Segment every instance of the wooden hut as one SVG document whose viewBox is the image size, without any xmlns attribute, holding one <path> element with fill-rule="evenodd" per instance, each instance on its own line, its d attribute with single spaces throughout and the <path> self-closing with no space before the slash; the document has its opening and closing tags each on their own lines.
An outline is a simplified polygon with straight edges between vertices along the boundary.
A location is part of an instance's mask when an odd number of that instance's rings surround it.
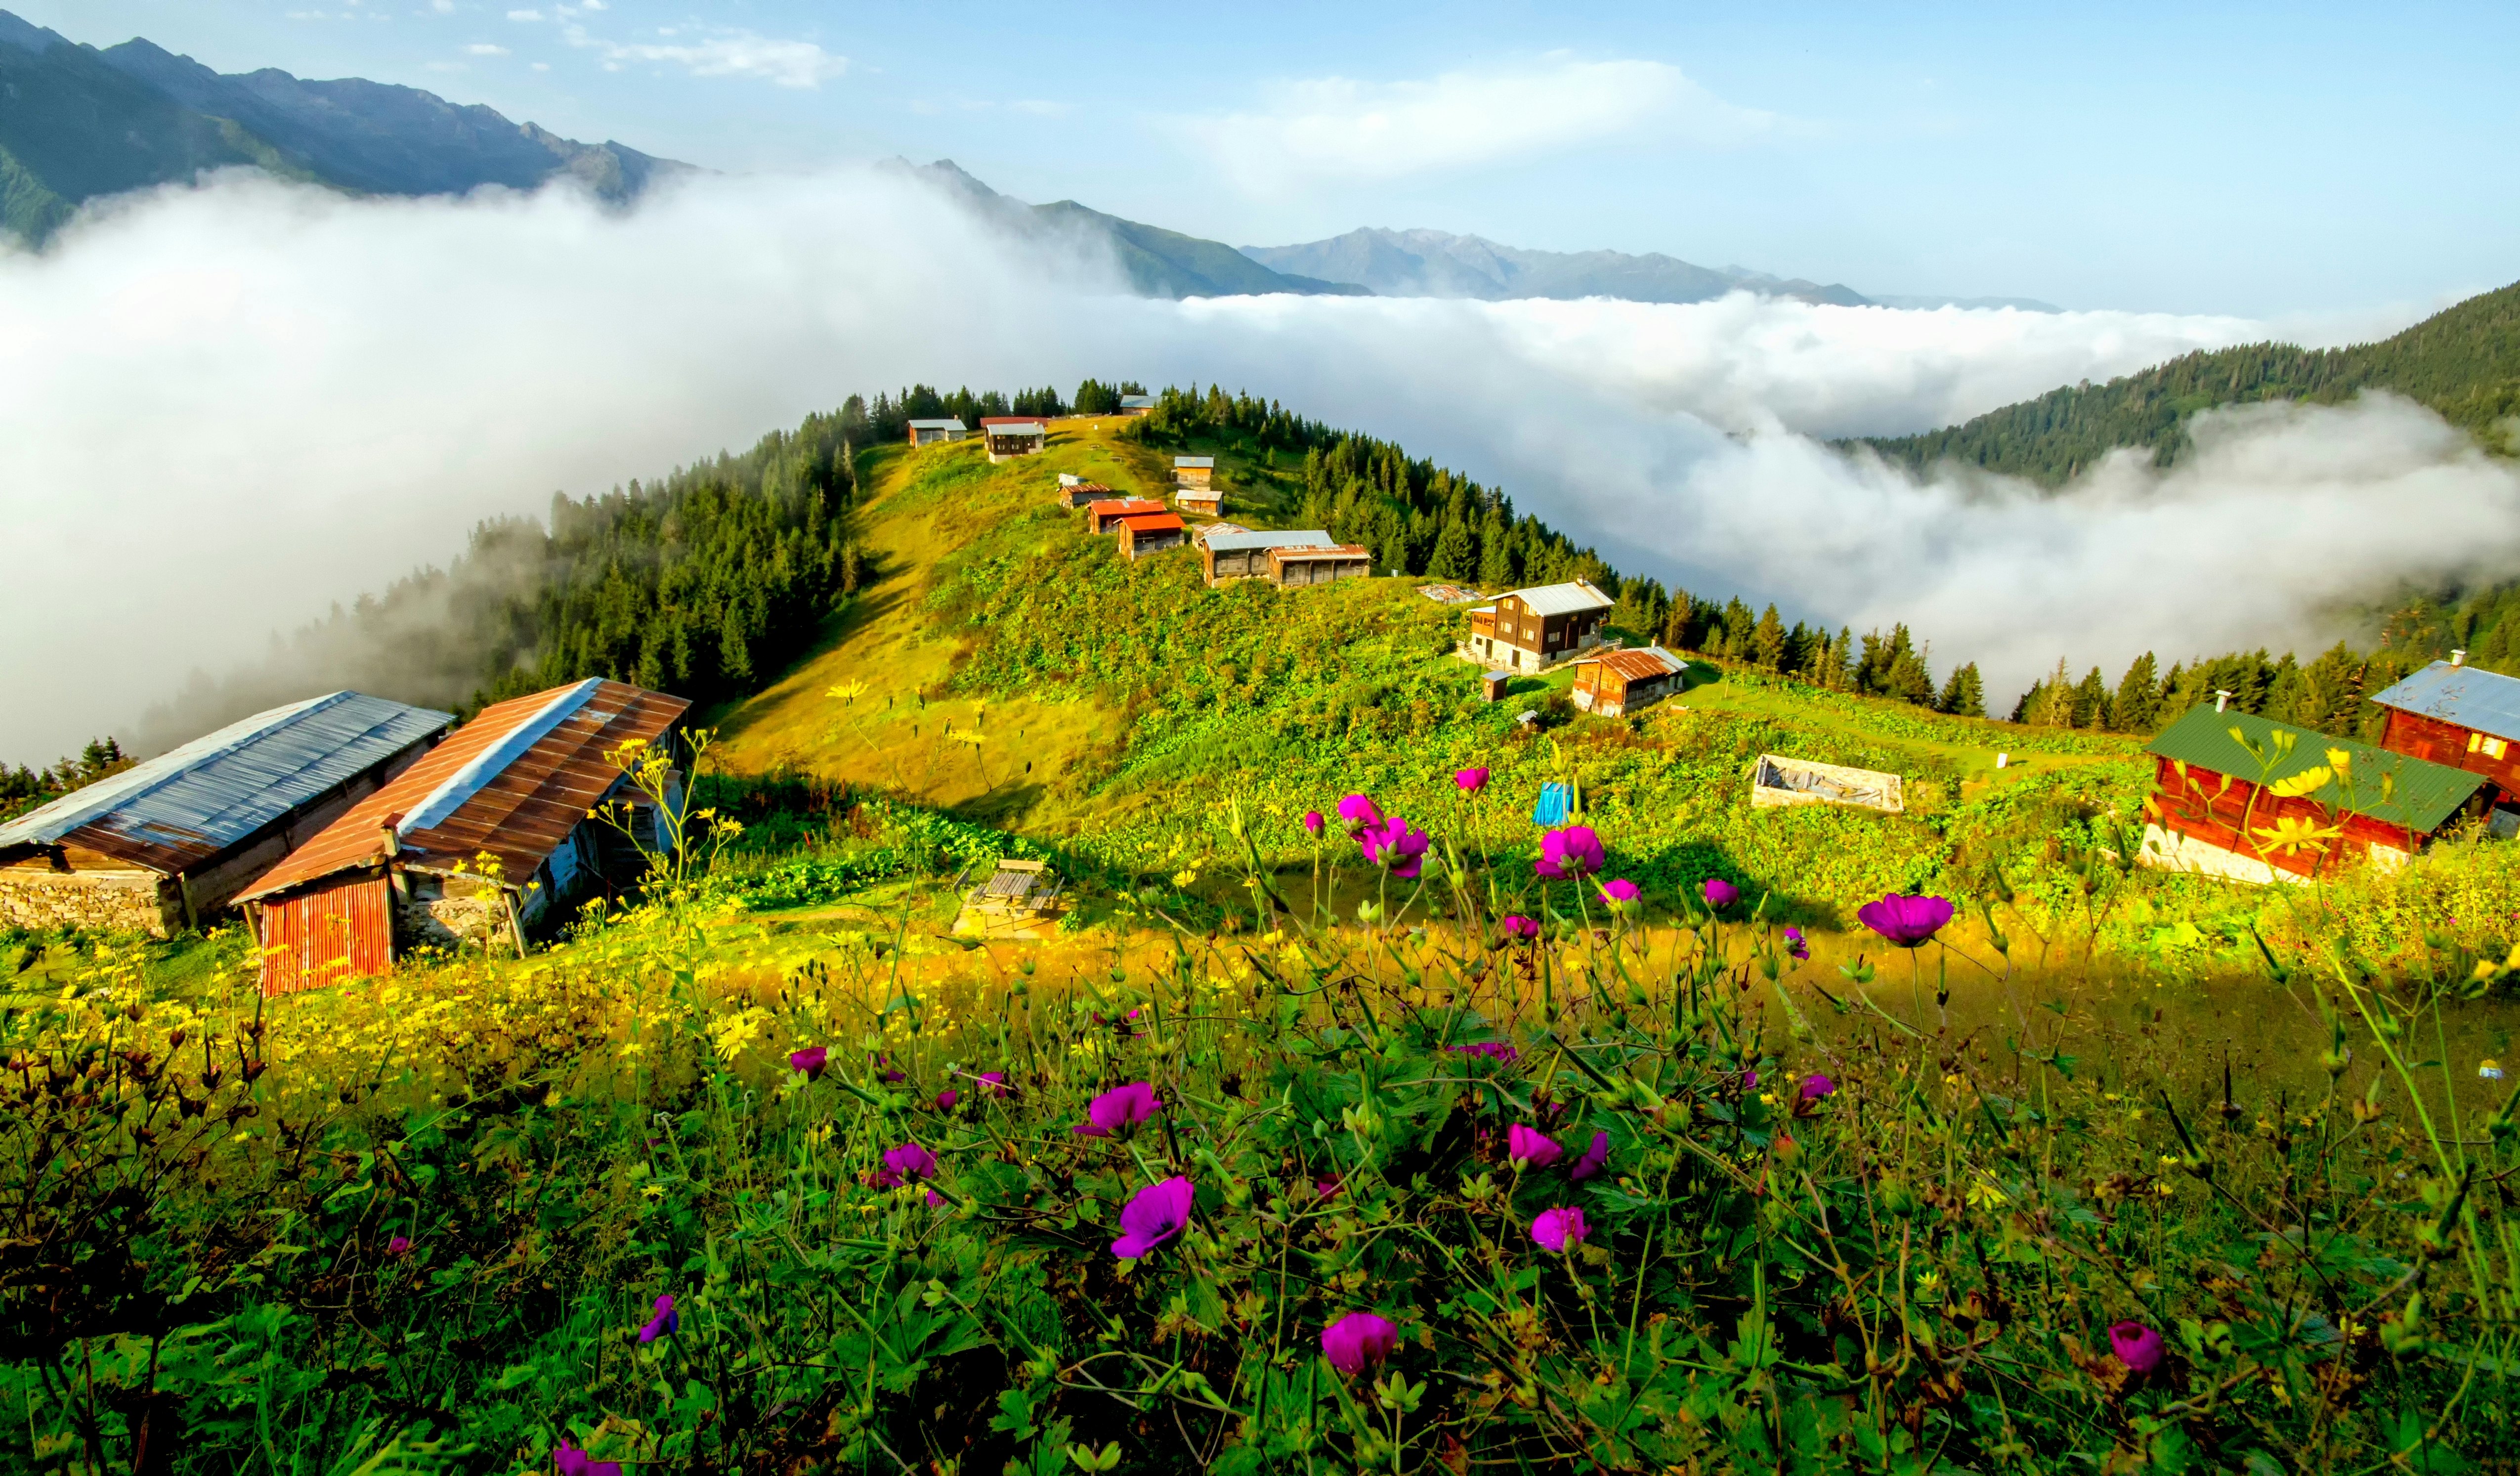
<svg viewBox="0 0 2520 1476">
<path fill-rule="evenodd" d="M 1133 561 L 1149 554 L 1183 546 L 1188 540 L 1187 528 L 1182 518 L 1168 512 L 1126 516 L 1116 520 L 1116 527 L 1121 555 Z"/>
<path fill-rule="evenodd" d="M 34 929 L 59 927 L 165 934 L 222 910 L 247 883 L 419 759 L 453 725 L 453 715 L 349 692 L 339 692 L 260 713 L 69 793 L 0 827 L 0 924 Z"/>
<path fill-rule="evenodd" d="M 1469 635 L 1458 653 L 1486 667 L 1525 671 L 1539 670 L 1573 656 L 1598 644 L 1600 627 L 1615 602 L 1587 581 L 1573 582 L 1515 591 L 1499 598 L 1493 604 L 1471 609 Z"/>
<path fill-rule="evenodd" d="M 491 705 L 242 892 L 263 952 L 262 990 L 278 995 L 383 971 L 409 948 L 522 938 L 558 907 L 603 886 L 635 880 L 642 864 L 637 848 L 662 849 L 672 835 L 612 758 L 627 743 L 669 751 L 687 700 L 620 683 L 594 679 Z M 626 836 L 593 812 L 618 804 L 632 832 Z M 666 799 L 678 801 L 676 777 Z"/>
<path fill-rule="evenodd" d="M 2520 818 L 2509 806 L 2520 793 L 2520 680 L 2467 666 L 2461 650 L 2449 661 L 2436 661 L 2369 698 L 2388 712 L 2381 745 L 2391 751 L 2477 774 L 2489 780 L 2501 829 Z"/>
<path fill-rule="evenodd" d="M 1372 552 L 1363 546 L 1330 544 L 1318 546 L 1282 547 L 1267 551 L 1270 578 L 1281 587 L 1302 587 L 1372 575 Z"/>
<path fill-rule="evenodd" d="M 997 463 L 1008 458 L 1037 454 L 1046 449 L 1048 425 L 1036 418 L 986 417 L 980 421 L 980 432 L 991 463 Z"/>
<path fill-rule="evenodd" d="M 2144 804 L 2145 828 L 2139 859 L 2143 865 L 2257 882 L 2303 879 L 2360 862 L 2395 868 L 2457 822 L 2484 810 L 2488 782 L 2480 775 L 2251 715 L 2199 705 L 2163 731 L 2147 748 L 2156 760 L 2155 788 Z"/>
<path fill-rule="evenodd" d="M 929 445 L 958 441 L 966 437 L 968 429 L 959 419 L 916 419 L 908 422 L 909 443 L 913 450 Z"/>
<path fill-rule="evenodd" d="M 1121 415 L 1132 417 L 1140 417 L 1151 414 L 1155 406 L 1155 397 L 1147 393 L 1120 396 L 1119 407 Z"/>
<path fill-rule="evenodd" d="M 1105 484 L 1081 478 L 1072 473 L 1060 473 L 1058 496 L 1062 506 L 1071 511 L 1086 507 L 1094 502 L 1113 499 L 1112 489 Z"/>
<path fill-rule="evenodd" d="M 1125 517 L 1168 514 L 1164 504 L 1150 499 L 1126 498 L 1094 502 L 1086 506 L 1088 531 L 1098 535 L 1113 531 L 1118 520 Z"/>
<path fill-rule="evenodd" d="M 1619 717 L 1639 710 L 1685 687 L 1687 661 L 1656 646 L 1638 649 L 1603 649 L 1576 661 L 1570 697 L 1575 706 L 1602 717 Z"/>
<path fill-rule="evenodd" d="M 1185 488 L 1177 491 L 1174 501 L 1186 514 L 1209 517 L 1222 516 L 1223 495 L 1221 491 L 1211 488 Z"/>
<path fill-rule="evenodd" d="M 1208 489 L 1213 485 L 1214 458 L 1201 456 L 1177 456 L 1174 461 L 1174 472 L 1177 486 L 1186 489 Z"/>
<path fill-rule="evenodd" d="M 1275 578 L 1268 559 L 1269 552 L 1276 549 L 1330 546 L 1333 541 L 1326 529 L 1250 531 L 1238 529 L 1231 532 L 1208 531 L 1201 539 L 1202 559 L 1206 581 L 1211 586 L 1240 578 Z"/>
</svg>

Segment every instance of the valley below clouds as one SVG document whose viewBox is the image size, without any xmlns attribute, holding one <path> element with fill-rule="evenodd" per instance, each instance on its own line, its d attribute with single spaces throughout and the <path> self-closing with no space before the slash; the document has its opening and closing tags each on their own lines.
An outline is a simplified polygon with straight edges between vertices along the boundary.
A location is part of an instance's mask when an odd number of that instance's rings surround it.
<svg viewBox="0 0 2520 1476">
<path fill-rule="evenodd" d="M 2405 582 L 2510 571 L 2520 559 L 2520 480 L 2422 408 L 2381 396 L 2336 408 L 2271 406 L 2214 413 L 2197 425 L 2198 452 L 2168 471 L 2120 456 L 2054 495 L 1981 474 L 1915 477 L 1827 440 L 1938 426 L 2065 384 L 2280 332 L 2242 318 L 1828 307 L 1740 295 L 1701 304 L 1292 297 L 1162 300 L 1126 296 L 1111 262 L 1012 243 L 912 180 L 878 171 L 679 180 L 626 212 L 563 189 L 443 200 L 353 200 L 243 173 L 108 202 L 38 253 L 0 254 L 0 522 L 10 547 L 0 755 L 35 763 L 132 721 L 191 676 L 250 661 L 280 633 L 460 550 L 472 522 L 665 471 L 840 402 L 916 381 L 1002 388 L 1115 378 L 1242 388 L 1469 472 L 1634 573 L 1857 631 L 1905 619 L 1948 665 L 1975 658 L 2002 703 L 2063 657 L 2114 673 L 2147 648 L 2164 660 L 2257 644 L 2317 648 L 2350 632 L 2348 606 Z"/>
</svg>

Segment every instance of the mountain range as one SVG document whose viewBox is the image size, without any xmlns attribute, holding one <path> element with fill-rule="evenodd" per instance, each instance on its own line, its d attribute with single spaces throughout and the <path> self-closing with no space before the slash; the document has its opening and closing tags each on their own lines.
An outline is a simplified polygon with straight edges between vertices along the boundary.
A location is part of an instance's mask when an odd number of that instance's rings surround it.
<svg viewBox="0 0 2520 1476">
<path fill-rule="evenodd" d="M 139 38 L 102 49 L 74 42 L 0 10 L 0 228 L 39 246 L 87 200 L 192 178 L 206 169 L 241 164 L 360 195 L 459 194 L 486 184 L 528 190 L 558 177 L 575 177 L 608 200 L 628 200 L 656 178 L 691 167 L 610 142 L 589 146 L 509 118 L 486 106 L 459 106 L 420 89 L 357 79 L 309 81 L 275 68 L 226 75 Z"/>
</svg>

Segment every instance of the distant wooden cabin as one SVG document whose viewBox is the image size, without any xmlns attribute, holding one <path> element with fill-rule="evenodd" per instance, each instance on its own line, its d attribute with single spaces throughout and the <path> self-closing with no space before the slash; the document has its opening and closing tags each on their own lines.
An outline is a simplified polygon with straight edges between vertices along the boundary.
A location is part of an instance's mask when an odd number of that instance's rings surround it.
<svg viewBox="0 0 2520 1476">
<path fill-rule="evenodd" d="M 1588 581 L 1578 581 L 1510 592 L 1489 605 L 1471 609 L 1469 635 L 1459 653 L 1491 669 L 1538 670 L 1576 655 L 1599 643 L 1601 626 L 1614 602 Z"/>
<path fill-rule="evenodd" d="M 2388 713 L 2381 746 L 2392 751 L 2483 776 L 2490 782 L 2503 830 L 2520 818 L 2509 808 L 2520 793 L 2520 680 L 2464 665 L 2464 652 L 2453 652 L 2453 660 L 2434 662 L 2369 698 Z"/>
<path fill-rule="evenodd" d="M 1188 540 L 1187 526 L 1182 518 L 1169 513 L 1158 513 L 1122 517 L 1115 522 L 1122 556 L 1133 561 L 1149 554 L 1184 546 Z"/>
<path fill-rule="evenodd" d="M 2484 810 L 2489 781 L 2473 773 L 2246 714 L 2199 705 L 2163 731 L 2147 748 L 2156 760 L 2155 791 L 2145 802 L 2141 864 L 2256 882 L 2303 879 L 2362 862 L 2394 869 L 2447 828 Z"/>
<path fill-rule="evenodd" d="M 1243 578 L 1275 578 L 1267 557 L 1273 549 L 1330 546 L 1333 541 L 1325 529 L 1208 532 L 1202 538 L 1202 559 L 1207 584 L 1213 585 Z"/>
<path fill-rule="evenodd" d="M 1095 502 L 1113 499 L 1113 489 L 1104 484 L 1081 478 L 1072 473 L 1060 473 L 1058 495 L 1063 507 L 1071 511 L 1086 507 Z"/>
<path fill-rule="evenodd" d="M 1112 532 L 1118 520 L 1124 517 L 1169 514 L 1164 504 L 1150 499 L 1125 498 L 1093 502 L 1086 506 L 1088 531 L 1097 535 Z"/>
<path fill-rule="evenodd" d="M 1121 395 L 1119 402 L 1120 413 L 1125 416 L 1139 417 L 1150 414 L 1155 407 L 1155 396 L 1144 394 Z"/>
<path fill-rule="evenodd" d="M 1270 550 L 1267 555 L 1271 580 L 1282 587 L 1303 587 L 1371 576 L 1372 563 L 1371 551 L 1363 546 L 1330 544 L 1318 546 L 1282 547 Z"/>
<path fill-rule="evenodd" d="M 1184 512 L 1195 515 L 1213 517 L 1222 516 L 1223 493 L 1213 488 L 1200 489 L 1185 488 L 1177 491 L 1175 502 Z"/>
<path fill-rule="evenodd" d="M 983 418 L 980 423 L 980 432 L 990 459 L 994 464 L 1008 458 L 1037 454 L 1047 448 L 1048 425 L 1036 418 Z"/>
<path fill-rule="evenodd" d="M 1179 456 L 1174 459 L 1174 472 L 1177 486 L 1186 489 L 1207 489 L 1213 485 L 1214 458 L 1201 456 Z"/>
<path fill-rule="evenodd" d="M 1686 660 L 1656 646 L 1638 649 L 1604 649 L 1576 661 L 1570 697 L 1575 706 L 1602 717 L 1618 717 L 1636 712 L 1685 687 Z"/>
<path fill-rule="evenodd" d="M 642 873 L 638 845 L 662 850 L 671 833 L 610 757 L 627 742 L 670 752 L 687 700 L 616 682 L 590 680 L 491 705 L 257 879 L 241 894 L 262 952 L 262 989 L 273 996 L 384 972 L 409 949 L 521 939 L 562 906 L 607 885 L 628 885 Z M 616 803 L 624 807 L 630 837 L 591 813 Z"/>
<path fill-rule="evenodd" d="M 959 419 L 920 419 L 908 421 L 909 443 L 913 449 L 934 444 L 958 441 L 966 437 L 969 432 Z"/>
<path fill-rule="evenodd" d="M 139 932 L 162 936 L 219 912 L 251 880 L 415 762 L 447 733 L 453 715 L 350 692 L 339 692 L 262 712 L 78 789 L 0 827 L 0 926 Z"/>
</svg>

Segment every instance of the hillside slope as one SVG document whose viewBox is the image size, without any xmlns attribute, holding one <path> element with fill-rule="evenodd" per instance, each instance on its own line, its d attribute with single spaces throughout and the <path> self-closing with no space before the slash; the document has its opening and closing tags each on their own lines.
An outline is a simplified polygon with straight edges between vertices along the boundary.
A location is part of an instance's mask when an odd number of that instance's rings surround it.
<svg viewBox="0 0 2520 1476">
<path fill-rule="evenodd" d="M 2186 424 L 2199 410 L 2268 400 L 2340 401 L 2365 389 L 2385 389 L 2420 401 L 2470 431 L 2493 435 L 2496 425 L 2520 411 L 2520 284 L 2473 297 L 2384 340 L 2338 349 L 2310 349 L 2269 342 L 2194 353 L 2099 385 L 2067 386 L 1948 428 L 1908 436 L 1861 441 L 1893 462 L 1919 470 L 1946 460 L 2022 477 L 2052 488 L 2120 446 L 2148 449 L 2158 466 L 2174 462 L 2187 442 Z"/>
<path fill-rule="evenodd" d="M 1682 303 L 1711 300 L 1735 290 L 1845 306 L 1866 306 L 1869 300 L 1842 284 L 1822 285 L 1799 279 L 1781 279 L 1736 267 L 1713 270 L 1656 252 L 1639 255 L 1607 250 L 1556 252 L 1507 246 L 1478 237 L 1434 231 L 1366 228 L 1326 240 L 1290 246 L 1241 247 L 1242 254 L 1276 271 L 1361 285 L 1378 294 L 1494 299 L 1608 297 L 1646 302 Z"/>
</svg>

